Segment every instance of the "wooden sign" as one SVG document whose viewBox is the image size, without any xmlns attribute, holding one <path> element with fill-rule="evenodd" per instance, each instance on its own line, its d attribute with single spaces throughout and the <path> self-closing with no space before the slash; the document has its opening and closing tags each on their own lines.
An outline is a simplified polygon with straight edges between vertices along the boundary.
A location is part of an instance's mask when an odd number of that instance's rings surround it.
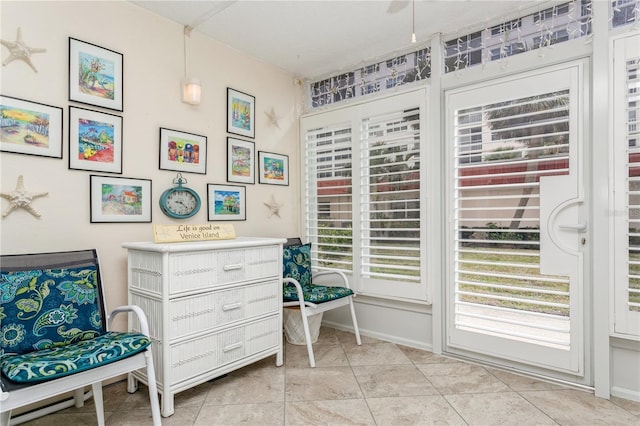
<svg viewBox="0 0 640 426">
<path fill-rule="evenodd" d="M 168 225 L 153 225 L 154 238 L 154 242 L 158 243 L 179 242 L 219 240 L 233 239 L 236 238 L 234 226 L 231 224 L 215 224 L 210 223 L 206 224 L 190 224 Z"/>
</svg>

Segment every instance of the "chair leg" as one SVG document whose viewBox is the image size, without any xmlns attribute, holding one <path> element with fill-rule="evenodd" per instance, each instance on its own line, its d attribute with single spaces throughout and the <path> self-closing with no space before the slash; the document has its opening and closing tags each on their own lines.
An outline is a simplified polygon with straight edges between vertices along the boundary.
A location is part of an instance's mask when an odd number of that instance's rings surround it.
<svg viewBox="0 0 640 426">
<path fill-rule="evenodd" d="M 354 332 L 356 339 L 357 345 L 361 345 L 361 339 L 359 329 L 357 322 L 353 300 L 350 300 L 350 304 L 349 305 L 353 324 Z"/>
<path fill-rule="evenodd" d="M 137 391 L 138 387 L 138 380 L 134 377 L 132 373 L 128 373 L 127 378 L 127 392 L 131 394 L 135 393 Z"/>
<path fill-rule="evenodd" d="M 0 413 L 0 426 L 9 426 L 10 421 L 11 417 L 11 410 L 7 411 Z"/>
<path fill-rule="evenodd" d="M 104 426 L 105 422 L 104 411 L 103 397 L 102 386 L 102 382 L 92 383 L 92 389 L 96 412 L 97 421 L 99 426 Z"/>
<path fill-rule="evenodd" d="M 307 317 L 301 308 L 301 314 L 303 325 L 307 347 L 310 365 L 313 369 L 315 366 L 315 360 L 313 352 L 312 344 L 309 326 Z"/>
<path fill-rule="evenodd" d="M 147 348 L 145 355 L 147 367 L 147 374 L 149 395 L 153 421 L 154 426 L 161 426 L 161 419 L 160 408 L 158 400 L 158 392 L 157 387 L 154 367 L 152 354 L 151 350 Z"/>
<path fill-rule="evenodd" d="M 74 404 L 76 408 L 80 408 L 84 406 L 84 388 L 79 388 L 74 391 L 74 397 L 73 395 L 74 403 Z"/>
</svg>

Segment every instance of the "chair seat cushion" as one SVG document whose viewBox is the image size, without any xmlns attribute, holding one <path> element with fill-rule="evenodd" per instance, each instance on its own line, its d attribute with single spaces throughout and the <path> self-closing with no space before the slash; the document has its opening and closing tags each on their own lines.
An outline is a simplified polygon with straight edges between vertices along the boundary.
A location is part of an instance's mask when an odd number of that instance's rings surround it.
<svg viewBox="0 0 640 426">
<path fill-rule="evenodd" d="M 150 339 L 142 334 L 134 333 L 108 332 L 93 339 L 83 341 L 65 346 L 41 350 L 18 355 L 4 354 L 0 360 L 0 368 L 7 378 L 17 383 L 31 383 L 49 380 L 73 374 L 126 358 L 142 351 L 150 345 Z"/>
<path fill-rule="evenodd" d="M 336 286 L 336 287 L 308 284 L 306 285 L 301 285 L 303 292 L 303 296 L 305 301 L 313 303 L 321 303 L 349 296 L 353 294 L 352 290 L 348 288 Z M 298 301 L 298 294 L 294 285 L 288 282 L 283 288 L 283 301 Z"/>
</svg>

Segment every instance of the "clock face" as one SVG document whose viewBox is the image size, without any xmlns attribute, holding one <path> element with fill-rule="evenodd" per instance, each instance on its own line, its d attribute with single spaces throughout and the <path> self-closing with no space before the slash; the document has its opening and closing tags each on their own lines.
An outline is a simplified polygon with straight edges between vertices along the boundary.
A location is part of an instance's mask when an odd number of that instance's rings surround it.
<svg viewBox="0 0 640 426">
<path fill-rule="evenodd" d="M 172 217 L 179 218 L 187 218 L 196 214 L 200 207 L 200 200 L 197 194 L 189 189 L 181 188 L 177 188 L 166 191 L 161 198 L 160 203 L 163 212 Z"/>
</svg>

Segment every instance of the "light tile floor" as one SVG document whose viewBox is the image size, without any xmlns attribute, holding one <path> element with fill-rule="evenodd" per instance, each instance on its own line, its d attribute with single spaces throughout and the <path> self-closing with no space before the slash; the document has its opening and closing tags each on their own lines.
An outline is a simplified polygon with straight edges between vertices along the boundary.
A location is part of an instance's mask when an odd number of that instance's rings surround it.
<svg viewBox="0 0 640 426">
<path fill-rule="evenodd" d="M 176 395 L 174 416 L 163 419 L 163 425 L 193 426 L 246 424 L 253 425 L 313 425 L 317 424 L 408 425 L 446 424 L 457 425 L 640 425 L 640 403 L 614 398 L 610 401 L 598 398 L 589 393 L 435 355 L 431 353 L 370 338 L 363 336 L 363 346 L 357 346 L 353 334 L 323 327 L 318 341 L 314 346 L 317 368 L 310 369 L 305 346 L 285 345 L 285 366 L 276 368 L 274 356 Z M 104 387 L 105 414 L 107 425 L 123 425 L 142 426 L 152 424 L 146 387 L 142 385 L 136 394 L 128 394 L 125 380 Z M 82 408 L 71 408 L 24 424 L 29 425 L 96 425 L 93 402 L 89 402 Z"/>
</svg>

